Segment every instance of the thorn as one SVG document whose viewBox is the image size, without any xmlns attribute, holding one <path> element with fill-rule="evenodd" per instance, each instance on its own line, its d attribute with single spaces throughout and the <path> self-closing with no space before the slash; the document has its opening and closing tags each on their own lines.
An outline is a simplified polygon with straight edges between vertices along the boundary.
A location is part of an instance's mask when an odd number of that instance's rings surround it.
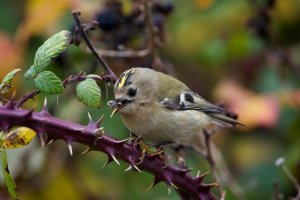
<svg viewBox="0 0 300 200">
<path fill-rule="evenodd" d="M 103 120 L 104 114 L 100 115 L 102 116 L 96 121 L 96 123 L 99 127 L 100 125 L 101 124 Z"/>
<path fill-rule="evenodd" d="M 70 155 L 73 156 L 73 151 L 71 143 L 72 142 L 68 140 L 67 143 Z"/>
<path fill-rule="evenodd" d="M 155 176 L 154 180 L 150 186 L 148 187 L 147 191 L 148 191 L 154 187 L 154 186 L 160 182 L 161 182 L 161 179 L 160 179 Z"/>
<path fill-rule="evenodd" d="M 54 140 L 55 139 L 52 139 L 48 141 L 45 145 L 46 146 L 50 145 Z"/>
<path fill-rule="evenodd" d="M 88 112 L 89 123 L 93 122 L 93 120 L 90 113 Z"/>
<path fill-rule="evenodd" d="M 201 187 L 199 187 L 202 191 L 203 189 L 209 191 L 212 187 L 216 187 L 220 185 L 217 183 L 212 183 L 210 184 L 206 184 L 199 186 Z"/>
<path fill-rule="evenodd" d="M 104 127 L 102 127 L 95 129 L 93 132 L 93 134 L 97 136 L 98 138 L 103 136 L 104 134 Z"/>
<path fill-rule="evenodd" d="M 50 116 L 50 113 L 48 112 L 47 105 L 47 97 L 45 97 L 44 102 L 43 108 L 41 112 L 40 113 L 44 115 Z"/>
<path fill-rule="evenodd" d="M 154 186 L 155 185 L 154 182 L 147 188 L 147 191 L 150 191 Z"/>
<path fill-rule="evenodd" d="M 119 165 L 121 164 L 119 162 L 114 155 L 111 155 L 112 159 Z"/>
<path fill-rule="evenodd" d="M 117 144 L 122 144 L 130 140 L 132 138 L 130 137 L 127 138 L 122 140 L 117 141 Z"/>
<path fill-rule="evenodd" d="M 47 133 L 42 131 L 38 131 L 38 136 L 40 140 L 42 149 L 44 146 L 45 148 L 46 142 L 47 144 L 48 137 Z"/>
<path fill-rule="evenodd" d="M 179 188 L 172 182 L 169 184 L 176 189 L 178 190 Z"/>
<path fill-rule="evenodd" d="M 82 155 L 87 153 L 91 150 L 90 147 L 87 147 L 86 150 L 85 150 L 80 154 Z"/>
<path fill-rule="evenodd" d="M 128 165 L 130 166 L 123 171 L 128 172 L 132 170 L 133 169 L 132 165 Z"/>
<path fill-rule="evenodd" d="M 103 137 L 98 137 L 93 141 L 93 145 L 96 145 L 98 140 L 99 140 Z"/>
<path fill-rule="evenodd" d="M 171 193 L 171 188 L 172 187 L 168 186 L 168 195 L 172 194 Z"/>
<path fill-rule="evenodd" d="M 202 182 L 202 181 L 209 173 L 210 172 L 207 172 L 203 173 L 203 174 L 198 176 L 198 173 L 197 176 L 197 180 L 198 182 Z"/>
<path fill-rule="evenodd" d="M 200 170 L 198 170 L 196 176 L 196 178 L 199 178 L 200 176 Z"/>
<path fill-rule="evenodd" d="M 108 160 L 106 162 L 100 169 L 102 169 L 110 163 L 112 162 L 112 158 L 109 156 L 108 155 Z"/>
<path fill-rule="evenodd" d="M 137 166 L 133 164 L 132 166 L 134 167 L 134 170 L 135 168 L 138 172 L 142 173 L 142 172 Z"/>
<path fill-rule="evenodd" d="M 47 108 L 47 97 L 45 97 L 44 102 L 44 103 L 43 107 L 46 108 Z"/>
<path fill-rule="evenodd" d="M 194 170 L 194 168 L 190 168 L 188 169 L 182 169 L 178 171 L 178 174 L 181 175 L 185 175 L 193 170 Z"/>
</svg>

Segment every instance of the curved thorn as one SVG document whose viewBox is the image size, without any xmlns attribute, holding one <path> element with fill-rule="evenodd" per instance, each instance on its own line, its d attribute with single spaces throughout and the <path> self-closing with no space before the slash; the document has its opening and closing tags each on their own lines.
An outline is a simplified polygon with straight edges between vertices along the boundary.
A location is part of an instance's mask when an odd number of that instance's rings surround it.
<svg viewBox="0 0 300 200">
<path fill-rule="evenodd" d="M 169 184 L 176 189 L 178 190 L 179 188 L 172 182 Z"/>
<path fill-rule="evenodd" d="M 99 137 L 103 136 L 104 134 L 104 127 L 99 127 L 101 128 L 98 128 L 93 131 L 94 135 L 98 136 Z"/>
<path fill-rule="evenodd" d="M 130 140 L 131 138 L 132 137 L 128 137 L 128 138 L 121 140 L 118 141 L 118 143 L 124 143 Z"/>
<path fill-rule="evenodd" d="M 161 182 L 161 180 L 155 176 L 153 181 L 151 185 L 148 187 L 147 191 L 148 191 L 152 188 L 157 184 L 160 182 Z"/>
<path fill-rule="evenodd" d="M 67 142 L 68 146 L 69 152 L 71 156 L 73 155 L 73 151 L 72 146 L 70 141 Z"/>
<path fill-rule="evenodd" d="M 88 117 L 90 122 L 93 122 L 93 120 L 90 113 L 88 111 Z"/>
<path fill-rule="evenodd" d="M 48 141 L 45 145 L 46 146 L 50 145 L 54 140 L 55 139 L 52 139 Z"/>
<path fill-rule="evenodd" d="M 149 187 L 148 186 L 147 191 L 149 191 L 154 187 L 155 183 L 154 180 Z"/>
<path fill-rule="evenodd" d="M 45 147 L 46 145 L 46 144 L 48 137 L 47 133 L 43 132 L 38 132 L 38 136 L 41 143 L 41 148 Z"/>
<path fill-rule="evenodd" d="M 111 157 L 108 157 L 108 160 L 104 163 L 103 167 L 102 165 L 100 169 L 102 169 L 106 166 L 111 162 L 112 162 L 112 161 Z"/>
<path fill-rule="evenodd" d="M 138 172 L 142 173 L 142 172 L 137 166 L 133 164 L 132 166 L 134 167 L 134 170 L 135 168 Z"/>
<path fill-rule="evenodd" d="M 171 193 L 171 188 L 172 187 L 168 186 L 168 195 L 172 194 Z"/>
<path fill-rule="evenodd" d="M 47 97 L 45 97 L 43 107 L 45 109 L 47 109 Z"/>
<path fill-rule="evenodd" d="M 44 103 L 41 113 L 42 114 L 49 116 L 50 116 L 50 113 L 48 112 L 47 105 L 47 97 L 45 97 L 44 102 Z"/>
<path fill-rule="evenodd" d="M 206 172 L 201 175 L 197 176 L 198 181 L 201 182 L 202 182 L 202 180 L 210 173 L 208 171 Z"/>
<path fill-rule="evenodd" d="M 128 172 L 132 170 L 133 169 L 132 165 L 128 165 L 130 166 L 123 171 Z"/>
<path fill-rule="evenodd" d="M 100 125 L 103 119 L 104 115 L 103 113 L 100 118 L 97 120 L 96 124 Z"/>
<path fill-rule="evenodd" d="M 90 147 L 87 147 L 86 150 L 85 150 L 80 154 L 82 155 L 87 153 L 91 150 Z"/>
<path fill-rule="evenodd" d="M 98 137 L 93 141 L 93 145 L 96 145 L 97 141 L 101 139 L 103 137 Z"/>
<path fill-rule="evenodd" d="M 114 155 L 111 155 L 112 159 L 119 165 L 121 164 L 119 162 Z"/>
</svg>

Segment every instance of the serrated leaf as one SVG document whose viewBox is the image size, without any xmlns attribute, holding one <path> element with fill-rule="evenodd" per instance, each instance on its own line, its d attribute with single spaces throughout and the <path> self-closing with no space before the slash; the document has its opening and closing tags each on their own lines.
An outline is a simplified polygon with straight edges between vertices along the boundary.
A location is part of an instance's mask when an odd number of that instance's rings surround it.
<svg viewBox="0 0 300 200">
<path fill-rule="evenodd" d="M 7 92 L 7 90 L 11 87 L 11 83 L 17 72 L 21 71 L 21 69 L 15 69 L 11 71 L 3 78 L 1 85 L 0 83 L 0 89 L 1 93 L 3 93 Z"/>
<path fill-rule="evenodd" d="M 44 71 L 38 74 L 38 75 L 34 80 L 37 89 L 43 93 L 52 94 L 59 94 L 63 92 L 64 90 L 64 88 L 62 82 L 53 72 L 49 71 Z"/>
<path fill-rule="evenodd" d="M 33 130 L 29 128 L 25 127 L 20 127 L 8 133 L 3 139 L 2 143 L 2 147 L 7 148 L 20 148 L 25 146 L 29 144 L 33 139 L 36 135 L 36 132 Z"/>
<path fill-rule="evenodd" d="M 100 107 L 101 96 L 101 92 L 100 88 L 97 84 L 95 80 L 91 79 L 86 79 L 78 84 L 76 88 L 77 96 L 78 100 L 87 106 L 96 108 Z"/>
<path fill-rule="evenodd" d="M 39 47 L 35 54 L 34 63 L 30 68 L 25 74 L 24 77 L 27 79 L 34 78 L 41 72 L 46 69 L 46 67 L 50 64 L 51 60 L 51 59 L 56 57 L 66 49 L 70 43 L 71 33 L 68 31 L 64 30 L 55 34 L 45 41 L 44 44 Z"/>
<path fill-rule="evenodd" d="M 18 199 L 17 196 L 17 188 L 16 184 L 13 179 L 9 171 L 7 159 L 6 153 L 4 149 L 1 149 L 1 158 L 3 177 L 4 175 L 4 181 L 9 193 L 14 200 Z"/>
</svg>

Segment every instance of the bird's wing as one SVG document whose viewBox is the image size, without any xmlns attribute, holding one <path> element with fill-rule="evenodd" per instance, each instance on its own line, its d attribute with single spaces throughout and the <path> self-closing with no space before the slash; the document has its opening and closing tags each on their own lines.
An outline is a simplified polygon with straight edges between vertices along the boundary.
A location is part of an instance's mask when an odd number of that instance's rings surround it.
<svg viewBox="0 0 300 200">
<path fill-rule="evenodd" d="M 194 110 L 205 113 L 211 117 L 213 121 L 224 126 L 236 126 L 237 124 L 241 125 L 243 125 L 234 119 L 226 115 L 227 112 L 222 108 L 207 101 L 197 94 L 191 91 L 183 91 L 182 93 L 175 98 L 166 97 L 159 102 L 168 109 L 173 110 Z"/>
</svg>

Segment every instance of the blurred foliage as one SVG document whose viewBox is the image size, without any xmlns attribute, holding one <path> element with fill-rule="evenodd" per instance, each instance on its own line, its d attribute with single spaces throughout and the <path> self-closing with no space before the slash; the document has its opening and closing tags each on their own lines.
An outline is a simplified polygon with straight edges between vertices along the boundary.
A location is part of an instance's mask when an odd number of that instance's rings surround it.
<svg viewBox="0 0 300 200">
<path fill-rule="evenodd" d="M 300 100 L 300 2 L 296 0 L 259 0 L 255 1 L 207 0 L 199 0 L 187 1 L 162 1 L 168 10 L 157 12 L 155 22 L 165 34 L 161 39 L 163 43 L 160 53 L 162 61 L 173 68 L 177 77 L 184 82 L 193 90 L 209 100 L 216 102 L 222 101 L 239 115 L 240 121 L 248 126 L 234 130 L 225 130 L 225 134 L 217 134 L 214 138 L 221 151 L 230 170 L 245 192 L 247 199 L 269 199 L 273 196 L 272 185 L 274 180 L 278 180 L 281 189 L 286 197 L 296 196 L 296 192 L 292 184 L 274 163 L 277 157 L 285 157 L 288 166 L 296 177 L 300 180 L 300 116 L 299 112 Z M 125 163 L 120 167 L 113 164 L 100 170 L 106 160 L 105 155 L 97 152 L 79 155 L 85 148 L 81 145 L 75 145 L 73 158 L 69 156 L 66 143 L 58 141 L 41 150 L 37 141 L 19 150 L 7 150 L 8 158 L 12 174 L 17 184 L 20 199 L 145 199 L 179 199 L 174 190 L 168 197 L 166 185 L 160 184 L 147 193 L 146 189 L 151 183 L 153 177 L 146 173 L 124 173 Z M 54 33 L 64 29 L 71 30 L 74 25 L 72 21 L 71 10 L 80 8 L 83 17 L 87 22 L 100 16 L 107 12 L 107 2 L 92 0 L 87 1 L 71 0 L 50 1 L 46 0 L 9 1 L 0 0 L 1 9 L 0 16 L 0 81 L 11 69 L 22 68 L 24 73 L 32 64 L 35 52 L 45 39 Z M 75 99 L 75 87 L 67 87 L 65 93 L 59 96 L 47 96 L 52 114 L 64 119 L 85 124 L 88 122 L 87 110 L 95 120 L 104 114 L 103 126 L 105 130 L 116 138 L 123 139 L 129 135 L 118 116 L 110 119 L 110 111 L 105 102 L 112 98 L 112 87 L 107 88 L 102 84 L 103 97 L 100 109 L 87 108 Z M 112 23 L 122 28 L 118 33 L 104 30 L 107 26 L 92 33 L 93 39 L 99 48 L 107 49 L 123 47 L 141 49 L 145 44 L 141 38 L 145 37 L 142 28 L 133 29 L 131 25 L 137 21 L 119 21 L 118 17 L 129 17 L 136 6 L 136 1 L 124 0 L 116 18 Z M 103 71 L 96 65 L 96 61 L 86 50 L 84 44 L 78 47 L 72 46 L 51 63 L 51 67 L 62 80 L 70 74 L 77 73 L 82 70 L 99 74 Z M 129 67 L 152 64 L 148 56 L 144 58 L 106 58 L 112 69 L 118 74 Z M 208 171 L 206 163 L 191 151 L 187 153 L 188 166 L 203 171 Z M 19 72 L 13 83 L 18 96 L 33 88 L 31 83 L 22 79 Z M 44 95 L 40 95 L 35 103 L 29 101 L 24 105 L 28 108 L 32 108 L 34 103 L 40 111 Z M 7 199 L 8 195 L 2 180 L 0 188 L 0 199 Z M 228 190 L 226 199 L 236 199 Z"/>
</svg>

